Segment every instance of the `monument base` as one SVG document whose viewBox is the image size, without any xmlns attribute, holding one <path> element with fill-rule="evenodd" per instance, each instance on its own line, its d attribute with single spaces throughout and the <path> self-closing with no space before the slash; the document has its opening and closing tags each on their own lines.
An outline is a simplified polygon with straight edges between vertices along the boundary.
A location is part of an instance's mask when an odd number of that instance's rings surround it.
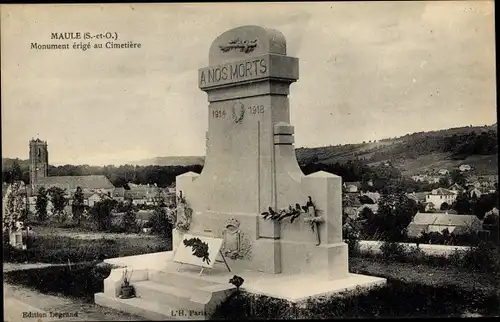
<svg viewBox="0 0 500 322">
<path fill-rule="evenodd" d="M 228 280 L 234 276 L 235 272 L 229 272 L 223 263 L 218 264 L 212 269 L 205 269 L 201 276 L 199 267 L 183 265 L 173 262 L 173 251 L 149 254 L 109 259 L 104 262 L 120 267 L 112 270 L 110 276 L 104 281 L 104 292 L 95 294 L 95 302 L 100 305 L 145 317 L 152 320 L 179 319 L 208 319 L 219 303 L 225 300 L 236 289 Z M 336 279 L 329 278 L 316 272 L 297 274 L 271 274 L 253 271 L 241 271 L 236 274 L 245 280 L 240 290 L 252 293 L 287 300 L 291 302 L 298 302 L 311 298 L 330 295 L 359 288 L 366 289 L 386 283 L 386 279 L 363 275 L 347 273 L 344 277 Z M 133 299 L 120 299 L 118 291 L 121 282 L 120 278 L 124 268 L 133 271 L 131 283 L 136 289 L 138 297 Z M 331 247 L 325 247 L 327 251 L 332 252 Z"/>
</svg>

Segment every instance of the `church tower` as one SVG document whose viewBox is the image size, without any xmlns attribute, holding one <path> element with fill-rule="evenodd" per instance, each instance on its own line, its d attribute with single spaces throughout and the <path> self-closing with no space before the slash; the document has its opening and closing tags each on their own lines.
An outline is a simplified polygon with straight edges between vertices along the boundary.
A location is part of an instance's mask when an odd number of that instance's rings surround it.
<svg viewBox="0 0 500 322">
<path fill-rule="evenodd" d="M 38 137 L 35 141 L 33 138 L 30 142 L 30 183 L 34 188 L 37 183 L 39 179 L 43 178 L 48 176 L 48 149 L 46 141 L 41 141 Z"/>
</svg>

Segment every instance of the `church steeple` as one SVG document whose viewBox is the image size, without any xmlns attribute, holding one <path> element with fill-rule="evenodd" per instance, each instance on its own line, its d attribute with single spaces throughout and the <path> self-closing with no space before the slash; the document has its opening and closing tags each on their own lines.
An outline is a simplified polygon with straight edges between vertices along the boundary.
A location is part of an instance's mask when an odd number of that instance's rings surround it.
<svg viewBox="0 0 500 322">
<path fill-rule="evenodd" d="M 29 154 L 30 162 L 30 183 L 34 189 L 38 182 L 40 178 L 47 177 L 48 173 L 48 146 L 46 141 L 42 141 L 37 136 L 37 139 L 32 139 L 29 144 L 30 150 L 30 156 Z"/>
</svg>

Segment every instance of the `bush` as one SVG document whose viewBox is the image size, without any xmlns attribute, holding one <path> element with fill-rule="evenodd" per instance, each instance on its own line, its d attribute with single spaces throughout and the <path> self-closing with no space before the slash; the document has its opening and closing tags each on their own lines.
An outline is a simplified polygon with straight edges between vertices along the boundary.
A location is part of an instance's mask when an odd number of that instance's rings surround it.
<svg viewBox="0 0 500 322">
<path fill-rule="evenodd" d="M 461 264 L 462 266 L 478 272 L 489 273 L 500 277 L 500 258 L 498 246 L 497 246 L 490 242 L 481 242 L 478 246 L 472 247 L 467 251 L 464 254 L 461 259 Z"/>
<path fill-rule="evenodd" d="M 390 260 L 404 260 L 407 254 L 406 253 L 406 249 L 405 245 L 397 242 L 391 242 L 385 241 L 380 247 L 381 254 L 383 259 Z"/>
<path fill-rule="evenodd" d="M 68 296 L 81 298 L 93 304 L 94 299 L 94 294 L 103 291 L 103 280 L 109 276 L 111 269 L 111 265 L 97 262 L 86 263 L 60 266 L 54 266 L 35 269 L 13 271 L 4 273 L 5 281 L 10 283 L 33 287 L 43 293 L 59 293 Z"/>
<path fill-rule="evenodd" d="M 389 279 L 387 285 L 377 287 L 364 291 L 358 290 L 341 293 L 334 296 L 318 298 L 295 304 L 282 300 L 274 299 L 264 296 L 251 294 L 243 292 L 229 298 L 216 309 L 212 319 L 242 320 L 249 319 L 307 319 L 311 318 L 326 319 L 339 317 L 348 318 L 393 317 L 440 317 L 459 316 L 466 312 L 476 312 L 486 316 L 500 313 L 500 293 L 488 293 L 475 290 L 467 291 L 453 285 L 442 284 L 429 286 L 417 283 L 408 283 Z M 394 300 L 395 298 L 404 300 Z"/>
<path fill-rule="evenodd" d="M 477 246 L 471 247 L 467 250 L 457 250 L 448 256 L 440 255 L 430 255 L 425 253 L 418 247 L 408 246 L 394 242 L 384 242 L 380 248 L 380 253 L 376 253 L 364 250 L 355 255 L 354 257 L 370 258 L 386 261 L 395 261 L 404 263 L 423 264 L 435 267 L 454 267 L 461 270 L 485 273 L 500 280 L 500 256 L 498 247 L 490 242 L 486 242 L 482 243 Z"/>
<path fill-rule="evenodd" d="M 148 221 L 143 227 L 151 228 L 152 233 L 162 236 L 166 237 L 171 238 L 171 235 L 173 227 L 172 223 L 169 220 L 167 214 L 165 210 L 160 208 L 155 210 L 154 213 Z"/>
</svg>

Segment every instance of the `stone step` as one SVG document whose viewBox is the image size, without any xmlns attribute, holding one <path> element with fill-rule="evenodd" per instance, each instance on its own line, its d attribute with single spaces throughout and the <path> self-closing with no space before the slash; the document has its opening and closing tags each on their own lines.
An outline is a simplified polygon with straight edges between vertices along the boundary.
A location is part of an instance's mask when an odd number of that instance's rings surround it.
<svg viewBox="0 0 500 322">
<path fill-rule="evenodd" d="M 199 298 L 203 298 L 203 295 L 210 295 L 206 292 L 199 290 L 187 289 L 175 286 L 167 285 L 155 282 L 156 281 L 139 281 L 141 282 L 132 283 L 135 289 L 136 296 L 143 299 L 163 303 L 177 309 L 193 310 L 197 310 L 199 311 L 204 309 L 204 303 L 199 303 L 192 301 L 192 297 Z M 210 296 L 205 296 L 208 300 Z"/>
<path fill-rule="evenodd" d="M 196 312 L 182 311 L 176 308 L 171 307 L 165 304 L 141 298 L 122 299 L 110 296 L 103 293 L 96 293 L 94 296 L 95 303 L 102 306 L 143 317 L 149 320 L 159 321 L 172 320 L 204 320 L 209 318 L 199 313 L 201 312 Z"/>
<path fill-rule="evenodd" d="M 219 283 L 206 280 L 200 277 L 192 276 L 188 275 L 185 273 L 174 271 L 169 271 L 167 272 L 163 271 L 159 271 L 149 270 L 148 277 L 149 280 L 166 285 L 178 286 L 179 287 L 193 289 L 198 289 L 207 286 L 211 286 L 219 284 Z"/>
</svg>

